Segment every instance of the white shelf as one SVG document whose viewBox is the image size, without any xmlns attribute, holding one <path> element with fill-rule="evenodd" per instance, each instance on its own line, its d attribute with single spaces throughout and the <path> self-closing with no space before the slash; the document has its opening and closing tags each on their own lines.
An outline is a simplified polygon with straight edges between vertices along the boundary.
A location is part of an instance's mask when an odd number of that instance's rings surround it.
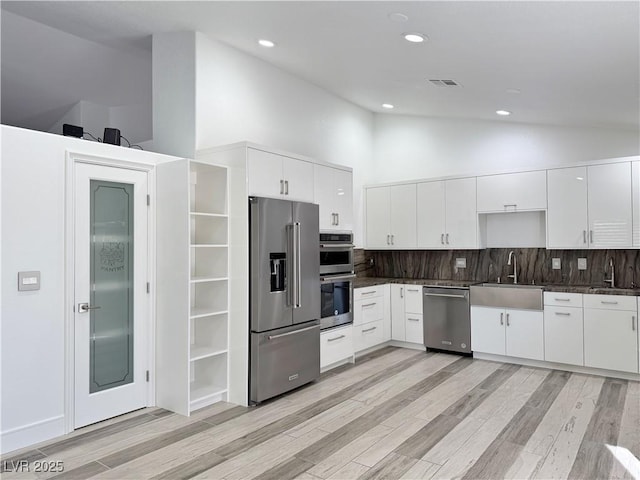
<svg viewBox="0 0 640 480">
<path fill-rule="evenodd" d="M 193 211 L 189 213 L 191 214 L 189 215 L 196 216 L 211 217 L 224 218 L 228 218 L 227 214 L 212 213 L 200 212 Z"/>
<path fill-rule="evenodd" d="M 190 247 L 193 248 L 228 248 L 228 244 L 191 244 Z"/>
<path fill-rule="evenodd" d="M 201 276 L 191 277 L 190 282 L 193 283 L 218 282 L 228 280 L 228 277 L 213 277 Z"/>
<path fill-rule="evenodd" d="M 227 314 L 228 312 L 227 310 L 217 311 L 204 308 L 192 308 L 191 311 L 190 319 L 194 319 L 212 316 Z"/>
<path fill-rule="evenodd" d="M 226 397 L 228 390 L 224 388 L 213 387 L 205 385 L 205 386 L 193 389 L 192 389 L 191 393 L 190 410 L 193 411 L 211 404 L 222 400 Z"/>
<path fill-rule="evenodd" d="M 216 356 L 221 355 L 228 353 L 228 349 L 220 350 L 210 350 L 209 347 L 196 347 L 192 346 L 191 351 L 190 350 L 191 356 L 190 361 L 193 362 Z"/>
</svg>

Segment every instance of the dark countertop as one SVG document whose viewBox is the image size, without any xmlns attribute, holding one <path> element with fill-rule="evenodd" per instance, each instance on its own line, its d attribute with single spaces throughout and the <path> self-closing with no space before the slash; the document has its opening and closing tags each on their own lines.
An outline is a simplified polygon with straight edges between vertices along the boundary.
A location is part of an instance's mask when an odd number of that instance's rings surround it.
<svg viewBox="0 0 640 480">
<path fill-rule="evenodd" d="M 468 287 L 482 282 L 470 281 L 431 279 L 397 278 L 381 277 L 357 277 L 354 281 L 354 288 L 360 288 L 392 283 L 431 286 L 456 287 Z M 551 284 L 549 285 L 542 285 L 544 291 L 569 293 L 592 294 L 622 295 L 631 296 L 640 296 L 640 288 L 631 289 L 623 288 L 613 288 L 602 286 L 574 285 L 565 285 Z"/>
</svg>

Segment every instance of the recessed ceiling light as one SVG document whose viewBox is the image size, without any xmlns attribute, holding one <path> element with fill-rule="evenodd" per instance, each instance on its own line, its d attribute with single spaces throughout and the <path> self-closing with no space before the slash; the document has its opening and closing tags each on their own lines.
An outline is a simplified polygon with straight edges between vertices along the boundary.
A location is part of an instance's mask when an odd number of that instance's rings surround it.
<svg viewBox="0 0 640 480">
<path fill-rule="evenodd" d="M 497 109 L 496 114 L 503 116 L 507 116 L 511 115 L 511 113 L 510 111 L 502 110 L 498 110 Z"/>
<path fill-rule="evenodd" d="M 406 40 L 412 43 L 421 43 L 425 41 L 427 37 L 425 35 L 418 33 L 407 33 L 403 34 L 403 36 Z"/>
<path fill-rule="evenodd" d="M 394 105 L 393 104 L 385 103 L 381 105 L 383 106 L 382 107 L 386 109 L 393 109 L 394 107 Z"/>
<path fill-rule="evenodd" d="M 262 39 L 258 40 L 259 45 L 260 45 L 267 48 L 271 48 L 275 46 L 275 43 L 272 41 L 265 39 Z"/>
<path fill-rule="evenodd" d="M 408 16 L 404 14 L 398 12 L 396 13 L 392 13 L 388 15 L 388 18 L 392 21 L 402 23 L 408 21 Z"/>
</svg>

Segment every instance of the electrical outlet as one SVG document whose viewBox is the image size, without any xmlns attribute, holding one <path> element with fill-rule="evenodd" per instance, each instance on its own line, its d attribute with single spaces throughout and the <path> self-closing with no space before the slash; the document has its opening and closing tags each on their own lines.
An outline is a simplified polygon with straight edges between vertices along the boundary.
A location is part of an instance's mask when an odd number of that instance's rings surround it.
<svg viewBox="0 0 640 480">
<path fill-rule="evenodd" d="M 559 258 L 552 258 L 552 268 L 553 270 L 557 270 L 561 269 L 561 259 Z"/>
<path fill-rule="evenodd" d="M 462 257 L 464 258 L 456 258 L 455 263 L 455 267 L 458 268 L 466 268 L 466 258 Z"/>
<path fill-rule="evenodd" d="M 587 259 L 585 258 L 578 258 L 578 270 L 586 270 L 587 268 Z"/>
</svg>

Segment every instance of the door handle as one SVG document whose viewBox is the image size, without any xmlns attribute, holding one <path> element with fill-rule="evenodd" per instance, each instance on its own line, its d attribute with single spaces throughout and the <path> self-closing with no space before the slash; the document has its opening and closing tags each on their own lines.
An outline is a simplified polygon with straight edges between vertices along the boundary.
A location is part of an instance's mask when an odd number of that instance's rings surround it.
<svg viewBox="0 0 640 480">
<path fill-rule="evenodd" d="M 444 233 L 442 233 L 441 236 L 441 244 L 445 245 L 444 244 Z"/>
<path fill-rule="evenodd" d="M 394 234 L 391 234 L 391 244 L 394 245 Z"/>
<path fill-rule="evenodd" d="M 593 230 L 590 230 L 590 235 L 589 233 L 590 239 L 590 243 L 593 243 Z"/>
<path fill-rule="evenodd" d="M 565 312 L 555 312 L 555 315 L 564 316 L 571 316 L 571 313 Z"/>
<path fill-rule="evenodd" d="M 507 313 L 506 316 L 506 325 L 509 326 L 510 326 L 509 319 L 509 315 L 511 314 Z"/>
<path fill-rule="evenodd" d="M 285 195 L 289 195 L 289 184 L 288 180 L 285 180 L 284 185 L 285 183 Z"/>
<path fill-rule="evenodd" d="M 314 329 L 319 328 L 319 325 L 315 325 L 301 329 L 281 334 L 275 335 L 271 335 L 267 336 L 268 340 L 272 340 L 288 336 L 297 334 Z"/>
<path fill-rule="evenodd" d="M 446 243 L 448 246 L 449 242 L 449 235 L 447 232 L 446 237 Z"/>
<path fill-rule="evenodd" d="M 284 194 L 284 180 L 281 179 L 280 182 L 280 193 L 281 195 Z"/>
<path fill-rule="evenodd" d="M 587 242 L 586 234 L 586 230 L 583 230 L 583 243 L 586 244 Z"/>
<path fill-rule="evenodd" d="M 390 235 L 387 235 L 387 245 L 390 245 Z"/>
<path fill-rule="evenodd" d="M 504 314 L 505 313 L 500 313 L 500 325 L 504 325 L 504 320 L 503 322 Z"/>
<path fill-rule="evenodd" d="M 336 225 L 339 225 L 339 213 L 336 213 Z"/>
<path fill-rule="evenodd" d="M 78 313 L 85 313 L 91 310 L 96 310 L 102 308 L 99 306 L 90 306 L 89 303 L 79 303 L 78 306 Z"/>
<path fill-rule="evenodd" d="M 294 308 L 301 308 L 301 260 L 300 256 L 301 252 L 301 234 L 300 230 L 301 226 L 300 222 L 294 222 L 294 252 L 295 272 L 295 276 L 294 280 L 295 284 L 294 297 L 295 305 L 294 303 Z M 287 195 L 288 193 L 288 187 L 287 189 Z"/>
<path fill-rule="evenodd" d="M 340 339 L 345 338 L 345 335 L 339 335 L 339 336 L 327 339 L 327 342 L 330 342 L 335 341 Z"/>
<path fill-rule="evenodd" d="M 635 316 L 632 316 L 632 330 L 635 331 L 636 329 L 636 324 L 635 326 L 636 318 Z"/>
<path fill-rule="evenodd" d="M 400 289 L 400 298 L 403 298 L 404 297 L 403 292 L 404 288 L 402 286 Z"/>
<path fill-rule="evenodd" d="M 362 330 L 362 333 L 366 333 L 374 330 L 378 327 L 373 326 L 375 327 L 373 327 L 366 329 Z"/>
</svg>

